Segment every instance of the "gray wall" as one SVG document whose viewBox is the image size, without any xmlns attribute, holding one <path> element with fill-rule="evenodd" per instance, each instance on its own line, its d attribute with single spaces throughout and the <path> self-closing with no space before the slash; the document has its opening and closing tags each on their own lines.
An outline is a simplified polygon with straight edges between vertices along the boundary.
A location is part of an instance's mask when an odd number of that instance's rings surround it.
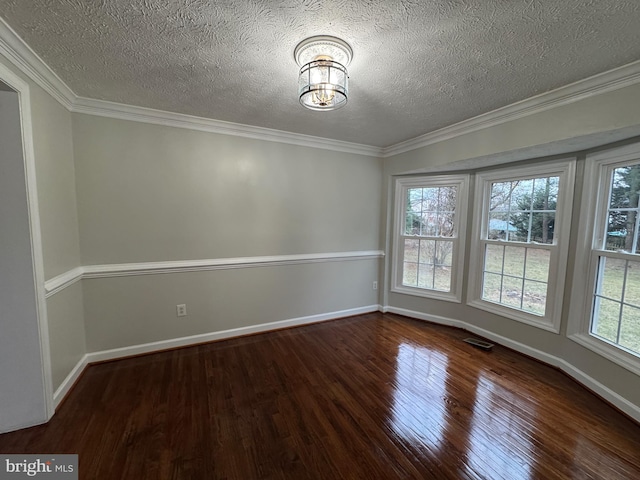
<svg viewBox="0 0 640 480">
<path fill-rule="evenodd" d="M 389 253 L 393 244 L 392 226 L 393 180 L 396 176 L 409 173 L 466 169 L 509 163 L 516 159 L 525 158 L 535 161 L 536 157 L 559 152 L 575 152 L 600 144 L 637 134 L 640 123 L 640 84 L 541 112 L 531 116 L 434 144 L 384 160 L 384 200 L 388 218 L 384 240 Z M 384 302 L 389 306 L 466 322 L 477 327 L 567 361 L 575 367 L 636 405 L 640 407 L 640 392 L 637 375 L 577 344 L 566 336 L 570 294 L 576 258 L 570 253 L 560 336 L 549 332 L 464 305 L 469 275 L 465 276 L 463 305 L 389 292 L 391 258 L 386 259 Z M 580 234 L 577 230 L 577 219 L 580 213 L 584 156 L 579 155 L 573 209 L 573 228 L 570 243 L 570 252 L 574 252 Z M 473 196 L 471 196 L 468 220 L 468 244 L 470 246 Z"/>
<path fill-rule="evenodd" d="M 93 265 L 379 250 L 381 160 L 365 156 L 78 114 L 73 116 L 73 127 L 82 264 Z M 335 262 L 115 278 L 88 279 L 83 282 L 88 351 L 94 351 L 352 309 L 378 304 L 377 292 L 372 289 L 372 282 L 378 279 L 378 258 Z M 176 319 L 175 306 L 186 302 L 189 316 Z"/>
</svg>

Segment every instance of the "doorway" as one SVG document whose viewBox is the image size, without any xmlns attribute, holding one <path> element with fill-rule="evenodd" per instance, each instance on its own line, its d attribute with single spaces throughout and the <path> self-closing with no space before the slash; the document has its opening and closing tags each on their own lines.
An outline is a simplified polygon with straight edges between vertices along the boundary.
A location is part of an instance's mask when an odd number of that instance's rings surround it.
<svg viewBox="0 0 640 480">
<path fill-rule="evenodd" d="M 28 84 L 0 64 L 0 426 L 0 433 L 47 422 L 53 413 L 48 334 L 46 323 L 46 306 L 44 298 L 44 279 L 35 175 L 35 166 L 31 133 L 31 115 Z"/>
</svg>

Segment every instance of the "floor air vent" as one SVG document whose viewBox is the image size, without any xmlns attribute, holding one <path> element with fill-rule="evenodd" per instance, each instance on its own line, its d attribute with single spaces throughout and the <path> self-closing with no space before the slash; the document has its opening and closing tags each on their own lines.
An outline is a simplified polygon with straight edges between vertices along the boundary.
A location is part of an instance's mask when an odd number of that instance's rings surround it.
<svg viewBox="0 0 640 480">
<path fill-rule="evenodd" d="M 467 338 L 463 341 L 474 346 L 482 349 L 487 351 L 492 349 L 494 345 L 494 344 L 479 339 L 473 338 Z"/>
</svg>

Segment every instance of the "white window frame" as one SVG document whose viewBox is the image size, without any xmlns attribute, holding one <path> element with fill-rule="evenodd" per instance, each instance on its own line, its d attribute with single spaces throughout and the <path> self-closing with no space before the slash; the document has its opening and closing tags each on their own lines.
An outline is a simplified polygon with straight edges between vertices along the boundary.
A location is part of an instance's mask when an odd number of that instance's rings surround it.
<svg viewBox="0 0 640 480">
<path fill-rule="evenodd" d="M 469 174 L 457 174 L 455 175 L 445 175 L 396 178 L 395 186 L 395 210 L 392 261 L 392 271 L 391 292 L 430 298 L 458 303 L 462 303 L 462 286 L 464 263 L 469 183 Z M 454 232 L 452 237 L 441 237 L 453 243 L 451 267 L 451 290 L 447 292 L 419 287 L 403 286 L 404 239 L 413 237 L 404 233 L 404 218 L 406 206 L 406 196 L 409 188 L 434 188 L 454 185 L 457 189 L 454 223 Z"/>
<path fill-rule="evenodd" d="M 576 250 L 576 260 L 573 275 L 574 281 L 571 294 L 571 305 L 567 333 L 570 339 L 634 373 L 640 375 L 640 357 L 623 349 L 623 348 L 591 334 L 590 328 L 599 257 L 603 251 L 595 248 L 602 244 L 603 226 L 609 201 L 610 179 L 609 172 L 616 167 L 640 161 L 640 143 L 588 155 L 586 159 L 584 182 L 581 204 L 582 208 L 578 229 L 580 233 Z M 607 257 L 620 257 L 621 254 L 607 251 Z M 634 254 L 634 260 L 640 260 L 640 256 Z"/>
<path fill-rule="evenodd" d="M 527 166 L 510 166 L 476 174 L 471 252 L 469 266 L 469 284 L 467 302 L 470 306 L 549 331 L 559 334 L 560 328 L 564 289 L 567 265 L 575 175 L 576 158 L 570 158 Z M 534 178 L 547 176 L 559 176 L 559 183 L 553 243 L 549 244 L 521 242 L 523 247 L 546 249 L 550 251 L 550 261 L 547 288 L 547 301 L 544 317 L 482 299 L 483 274 L 485 245 L 489 244 L 506 245 L 513 245 L 512 241 L 488 240 L 487 223 L 483 220 L 487 217 L 492 183 Z"/>
</svg>

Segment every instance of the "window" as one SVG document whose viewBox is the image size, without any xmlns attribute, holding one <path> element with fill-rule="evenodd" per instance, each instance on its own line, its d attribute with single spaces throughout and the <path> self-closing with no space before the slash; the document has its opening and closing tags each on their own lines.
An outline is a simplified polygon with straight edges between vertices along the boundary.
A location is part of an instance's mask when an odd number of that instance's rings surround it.
<svg viewBox="0 0 640 480">
<path fill-rule="evenodd" d="M 396 183 L 396 201 L 395 232 L 397 232 L 394 250 L 393 286 L 391 291 L 461 302 L 461 265 L 464 250 L 463 246 L 464 234 L 462 227 L 463 206 L 467 203 L 468 175 L 451 175 L 449 176 L 415 177 L 398 179 Z"/>
<path fill-rule="evenodd" d="M 584 190 L 589 192 L 583 199 L 586 209 L 582 226 L 586 232 L 586 242 L 579 251 L 588 260 L 583 268 L 576 271 L 576 278 L 587 278 L 574 288 L 572 299 L 578 306 L 571 314 L 570 337 L 640 374 L 640 146 L 634 145 L 593 155 L 587 158 L 587 173 Z"/>
<path fill-rule="evenodd" d="M 517 320 L 557 332 L 559 328 L 563 287 L 566 268 L 567 246 L 570 224 L 570 207 L 572 198 L 574 161 L 564 161 L 477 174 L 474 243 L 472 255 L 469 303 L 473 306 Z"/>
</svg>

